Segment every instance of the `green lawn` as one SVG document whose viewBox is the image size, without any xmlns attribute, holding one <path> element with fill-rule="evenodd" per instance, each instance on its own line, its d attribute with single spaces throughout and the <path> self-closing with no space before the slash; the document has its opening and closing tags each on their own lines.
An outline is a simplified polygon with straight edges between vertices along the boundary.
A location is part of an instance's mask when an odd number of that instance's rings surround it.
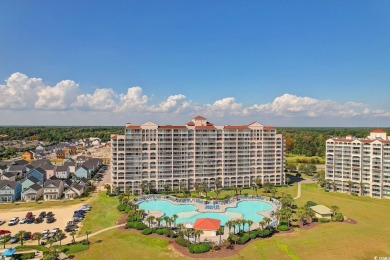
<svg viewBox="0 0 390 260">
<path fill-rule="evenodd" d="M 71 200 L 47 201 L 31 202 L 19 202 L 3 204 L 0 204 L 0 210 L 14 209 L 29 210 L 33 210 L 50 208 L 55 207 L 62 207 L 69 206 L 81 203 L 86 203 L 89 199 L 91 197 L 84 197 L 86 198 L 82 198 Z"/>
<path fill-rule="evenodd" d="M 59 247 L 59 251 L 60 250 L 66 254 L 69 255 L 73 255 L 73 254 L 87 250 L 89 247 L 89 245 L 85 245 L 80 243 L 76 243 L 76 244 L 63 245 Z"/>
<path fill-rule="evenodd" d="M 168 259 L 181 259 L 175 252 L 168 249 L 168 241 L 158 238 L 146 236 L 126 231 L 122 231 L 118 229 L 113 229 L 91 238 L 91 247 L 89 250 L 74 254 L 77 259 L 109 259 L 113 260 L 118 259 L 118 260 L 127 259 L 140 259 L 144 260 L 149 259 L 157 260 Z"/>
<path fill-rule="evenodd" d="M 311 200 L 327 206 L 338 205 L 343 214 L 357 221 L 357 224 L 339 223 L 331 223 L 321 224 L 313 229 L 307 230 L 297 230 L 293 233 L 275 236 L 268 239 L 258 239 L 248 245 L 238 254 L 225 259 L 374 259 L 374 256 L 390 256 L 390 227 L 387 223 L 390 215 L 390 200 L 382 200 L 365 197 L 358 197 L 345 194 L 326 192 L 320 189 L 314 184 L 302 184 L 302 197 L 296 201 L 298 205 L 303 205 L 306 201 Z M 92 238 L 93 243 L 90 249 L 76 254 L 79 259 L 107 258 L 114 259 L 126 259 L 130 254 L 133 258 L 146 259 L 172 259 L 178 255 L 168 249 L 168 244 L 165 240 L 136 234 L 129 231 L 122 232 L 116 229 L 98 235 Z M 102 243 L 94 243 L 100 239 Z"/>
<path fill-rule="evenodd" d="M 111 226 L 115 225 L 116 221 L 120 219 L 121 215 L 115 207 L 119 204 L 117 197 L 110 197 L 106 196 L 105 192 L 102 191 L 98 193 L 98 196 L 89 203 L 92 207 L 92 210 L 86 214 L 86 219 L 82 222 L 82 226 L 79 232 L 79 236 L 84 236 L 86 231 L 91 231 L 92 233 Z"/>
<path fill-rule="evenodd" d="M 305 160 L 309 163 L 311 163 L 313 159 L 318 161 L 320 162 L 314 164 L 325 164 L 325 159 L 321 157 L 317 156 L 307 156 L 291 154 L 287 154 L 285 158 L 287 163 L 299 163 L 299 161 Z"/>
</svg>

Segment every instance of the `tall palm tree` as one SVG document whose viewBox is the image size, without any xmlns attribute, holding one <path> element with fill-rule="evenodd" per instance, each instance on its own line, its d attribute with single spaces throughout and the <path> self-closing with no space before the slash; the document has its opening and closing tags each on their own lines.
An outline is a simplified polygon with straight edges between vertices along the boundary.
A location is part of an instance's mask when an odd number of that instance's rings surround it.
<svg viewBox="0 0 390 260">
<path fill-rule="evenodd" d="M 176 215 L 175 213 L 172 217 L 173 222 L 174 226 L 175 228 L 176 226 L 176 221 L 178 217 L 177 213 Z"/>
<path fill-rule="evenodd" d="M 72 237 L 72 243 L 75 243 L 75 239 L 76 231 L 72 231 L 70 234 Z"/>
<path fill-rule="evenodd" d="M 160 227 L 160 225 L 163 220 L 163 218 L 161 217 L 157 217 L 156 219 L 158 227 Z"/>
<path fill-rule="evenodd" d="M 285 180 L 286 184 L 289 185 L 291 181 L 292 180 L 288 177 L 286 177 Z"/>
<path fill-rule="evenodd" d="M 20 230 L 16 235 L 20 240 L 21 246 L 23 246 L 24 237 L 26 233 L 26 231 L 22 230 Z"/>
<path fill-rule="evenodd" d="M 151 224 L 155 219 L 155 217 L 151 215 L 149 215 L 146 219 L 146 220 L 148 223 L 149 224 L 149 228 L 151 228 Z"/>
<path fill-rule="evenodd" d="M 38 245 L 40 245 L 40 241 L 42 237 L 42 233 L 38 232 L 37 232 L 35 233 L 34 233 L 32 238 L 34 239 L 32 240 L 37 240 L 38 241 Z"/>
<path fill-rule="evenodd" d="M 258 186 L 255 182 L 254 184 L 252 184 L 251 188 L 252 186 L 252 190 L 254 190 L 257 197 L 258 193 L 257 194 L 258 189 Z"/>
<path fill-rule="evenodd" d="M 309 208 L 308 208 L 306 213 L 307 213 L 308 218 L 309 216 L 310 222 L 311 224 L 314 217 L 315 217 L 315 213 L 313 209 Z"/>
<path fill-rule="evenodd" d="M 224 232 L 224 228 L 220 226 L 217 230 L 218 233 L 220 238 L 219 241 L 219 245 L 221 245 L 221 242 L 222 238 L 221 238 Z"/>
<path fill-rule="evenodd" d="M 245 229 L 245 224 L 247 224 L 247 220 L 243 219 L 242 218 L 241 222 L 243 229 L 242 230 L 244 233 Z"/>
<path fill-rule="evenodd" d="M 232 226 L 234 230 L 234 234 L 236 234 L 236 229 L 237 221 L 239 220 L 235 219 L 230 221 L 232 221 L 232 225 L 234 226 Z"/>
<path fill-rule="evenodd" d="M 293 215 L 292 211 L 290 210 L 292 209 L 288 209 L 287 211 L 286 209 L 284 216 L 287 221 L 287 226 L 290 227 L 290 220 Z"/>
<path fill-rule="evenodd" d="M 131 194 L 131 187 L 129 186 L 128 185 L 125 189 L 125 193 L 124 193 L 127 197 L 128 201 Z"/>
<path fill-rule="evenodd" d="M 170 218 L 171 217 L 165 216 L 164 215 L 163 219 L 165 222 L 166 227 L 168 227 L 169 226 Z"/>
<path fill-rule="evenodd" d="M 332 211 L 332 214 L 335 215 L 339 209 L 340 208 L 336 205 L 332 205 L 331 207 Z"/>
<path fill-rule="evenodd" d="M 182 232 L 184 228 L 184 224 L 182 223 L 178 223 L 180 224 L 177 224 L 178 229 L 179 227 L 180 233 L 182 236 Z"/>
<path fill-rule="evenodd" d="M 276 187 L 272 187 L 270 191 L 272 195 L 272 197 L 274 197 L 275 199 L 277 191 Z"/>
<path fill-rule="evenodd" d="M 165 193 L 167 194 L 170 189 L 170 186 L 168 184 L 164 184 L 163 187 Z"/>
<path fill-rule="evenodd" d="M 232 221 L 230 220 L 228 221 L 224 224 L 228 227 L 229 231 L 228 231 L 230 235 L 231 229 L 234 225 Z"/>
<path fill-rule="evenodd" d="M 186 229 L 185 228 L 184 233 L 187 237 L 189 243 L 190 241 L 190 237 L 192 233 L 192 230 L 190 229 Z"/>
<path fill-rule="evenodd" d="M 256 177 L 255 180 L 254 180 L 258 188 L 261 188 L 262 184 L 262 181 L 260 177 Z"/>
<path fill-rule="evenodd" d="M 63 239 L 64 235 L 65 234 L 61 231 L 60 231 L 56 233 L 55 238 L 58 242 L 59 241 L 61 247 L 61 240 Z"/>
<path fill-rule="evenodd" d="M 89 245 L 89 234 L 91 234 L 91 231 L 88 230 L 84 233 L 86 233 L 87 238 L 87 242 Z"/>
<path fill-rule="evenodd" d="M 304 225 L 307 214 L 306 208 L 302 207 L 300 207 L 297 212 L 298 219 L 302 224 L 303 225 Z"/>
<path fill-rule="evenodd" d="M 250 234 L 252 224 L 255 223 L 251 220 L 247 220 L 248 227 L 248 231 Z"/>
<path fill-rule="evenodd" d="M 259 223 L 259 224 L 261 227 L 261 229 L 264 229 L 264 227 L 266 224 L 267 223 L 263 220 L 262 219 Z"/>
<path fill-rule="evenodd" d="M 348 180 L 347 184 L 349 189 L 349 192 L 351 195 L 352 191 L 353 181 L 352 180 Z"/>
<path fill-rule="evenodd" d="M 360 191 L 360 195 L 363 196 L 365 192 L 364 187 L 365 189 L 365 186 L 363 182 L 361 182 L 359 183 Z"/>
<path fill-rule="evenodd" d="M 3 248 L 5 249 L 5 246 L 7 242 L 11 239 L 11 235 L 9 234 L 7 234 L 3 236 L 3 242 L 2 240 L 3 244 Z"/>
<path fill-rule="evenodd" d="M 332 182 L 331 183 L 332 188 L 333 186 L 333 190 L 335 193 L 337 186 L 337 185 L 335 181 L 334 181 Z"/>
<path fill-rule="evenodd" d="M 268 227 L 269 224 L 272 220 L 270 218 L 266 217 L 263 219 Z"/>
</svg>

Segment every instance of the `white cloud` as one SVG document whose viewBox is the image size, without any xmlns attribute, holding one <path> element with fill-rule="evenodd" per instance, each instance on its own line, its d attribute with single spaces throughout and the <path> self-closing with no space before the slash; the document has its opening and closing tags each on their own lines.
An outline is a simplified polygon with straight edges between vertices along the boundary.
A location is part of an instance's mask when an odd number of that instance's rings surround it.
<svg viewBox="0 0 390 260">
<path fill-rule="evenodd" d="M 185 100 L 187 96 L 180 94 L 176 95 L 173 95 L 168 97 L 166 100 L 155 106 L 150 106 L 150 111 L 155 112 L 161 112 L 166 113 L 170 112 L 175 113 L 179 113 L 190 107 L 190 103 L 189 102 Z"/>
<path fill-rule="evenodd" d="M 120 94 L 120 102 L 117 111 L 121 111 L 120 112 L 128 110 L 143 111 L 145 111 L 147 108 L 148 97 L 147 96 L 142 94 L 142 88 L 137 86 L 138 87 L 134 87 L 128 88 L 127 94 Z"/>
<path fill-rule="evenodd" d="M 233 97 L 226 97 L 228 98 L 223 98 L 219 100 L 217 100 L 212 104 L 210 104 L 206 105 L 207 114 L 214 115 L 221 117 L 228 114 L 235 115 L 237 115 L 243 113 L 242 108 L 242 104 L 238 103 L 235 102 L 235 98 Z"/>
<path fill-rule="evenodd" d="M 98 87 L 93 94 L 82 94 L 78 96 L 77 97 L 76 102 L 72 105 L 76 108 L 84 110 L 107 111 L 112 111 L 116 109 L 117 105 L 115 99 L 116 99 L 118 95 L 110 88 L 105 88 L 99 89 Z"/>
<path fill-rule="evenodd" d="M 79 87 L 77 83 L 73 81 L 69 80 L 63 80 L 57 84 L 53 87 L 47 86 L 40 89 L 37 93 L 38 99 L 35 103 L 35 107 L 38 109 L 55 110 L 61 110 L 69 108 L 73 102 L 77 95 L 78 87 Z"/>
</svg>

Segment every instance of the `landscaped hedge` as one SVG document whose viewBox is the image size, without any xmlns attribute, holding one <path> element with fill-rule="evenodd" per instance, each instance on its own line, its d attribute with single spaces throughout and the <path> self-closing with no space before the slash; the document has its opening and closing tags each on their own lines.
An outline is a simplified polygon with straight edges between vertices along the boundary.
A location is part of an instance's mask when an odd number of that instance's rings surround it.
<svg viewBox="0 0 390 260">
<path fill-rule="evenodd" d="M 327 223 L 331 221 L 327 218 L 320 218 L 317 220 L 321 223 Z"/>
<path fill-rule="evenodd" d="M 242 245 L 246 243 L 250 240 L 250 237 L 248 233 L 244 233 L 241 235 L 239 235 L 239 239 L 237 240 L 237 244 Z"/>
<path fill-rule="evenodd" d="M 190 242 L 183 237 L 179 237 L 175 239 L 176 243 L 180 245 L 180 246 L 187 247 L 191 244 Z"/>
<path fill-rule="evenodd" d="M 288 231 L 289 229 L 290 228 L 286 225 L 278 225 L 277 229 L 280 231 Z"/>
<path fill-rule="evenodd" d="M 340 222 L 344 221 L 344 217 L 343 217 L 342 213 L 338 213 L 333 216 L 332 217 L 332 221 L 336 221 Z"/>
<path fill-rule="evenodd" d="M 127 206 L 124 204 L 119 204 L 117 207 L 118 211 L 121 211 L 122 212 L 126 210 Z"/>
<path fill-rule="evenodd" d="M 274 230 L 270 229 L 267 228 L 263 230 L 259 230 L 258 233 L 258 237 L 264 238 L 267 237 L 271 236 L 273 232 L 273 231 Z"/>
<path fill-rule="evenodd" d="M 256 231 L 251 231 L 249 235 L 250 239 L 254 239 L 258 237 L 258 232 Z"/>
<path fill-rule="evenodd" d="M 143 229 L 141 233 L 144 235 L 149 235 L 153 233 L 153 230 L 150 228 L 145 228 L 147 229 Z"/>
<path fill-rule="evenodd" d="M 165 235 L 168 231 L 168 229 L 166 228 L 160 228 L 156 230 L 156 234 L 161 235 Z"/>
<path fill-rule="evenodd" d="M 139 230 L 143 230 L 147 228 L 148 228 L 148 226 L 141 222 L 137 221 L 134 222 L 130 221 L 125 225 L 125 228 L 133 228 Z"/>
<path fill-rule="evenodd" d="M 199 244 L 190 244 L 188 248 L 190 253 L 198 254 L 199 253 L 204 253 L 210 251 L 212 247 L 211 246 L 210 244 L 206 243 L 203 243 Z"/>
</svg>

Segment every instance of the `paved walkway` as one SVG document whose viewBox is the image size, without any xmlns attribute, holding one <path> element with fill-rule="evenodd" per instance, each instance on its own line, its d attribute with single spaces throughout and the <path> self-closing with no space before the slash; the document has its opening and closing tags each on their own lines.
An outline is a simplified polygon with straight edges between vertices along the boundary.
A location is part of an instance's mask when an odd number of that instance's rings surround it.
<svg viewBox="0 0 390 260">
<path fill-rule="evenodd" d="M 297 195 L 298 196 L 294 197 L 294 200 L 299 199 L 301 196 L 301 185 L 302 183 L 307 184 L 314 183 L 316 182 L 310 179 L 305 179 L 303 180 L 298 182 L 298 186 Z"/>
</svg>

